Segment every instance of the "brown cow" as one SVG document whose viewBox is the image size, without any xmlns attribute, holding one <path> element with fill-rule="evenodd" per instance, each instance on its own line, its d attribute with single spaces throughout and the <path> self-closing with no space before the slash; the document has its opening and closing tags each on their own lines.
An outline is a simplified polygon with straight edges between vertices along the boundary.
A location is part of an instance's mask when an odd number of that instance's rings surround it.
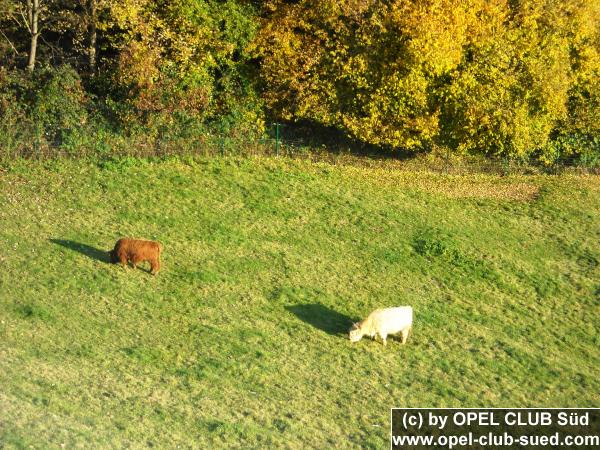
<svg viewBox="0 0 600 450">
<path fill-rule="evenodd" d="M 160 269 L 160 255 L 162 248 L 158 242 L 125 238 L 117 240 L 114 249 L 110 253 L 110 258 L 112 263 L 121 263 L 124 268 L 130 260 L 135 269 L 137 264 L 144 261 L 149 261 L 151 265 L 151 272 L 154 276 Z"/>
</svg>

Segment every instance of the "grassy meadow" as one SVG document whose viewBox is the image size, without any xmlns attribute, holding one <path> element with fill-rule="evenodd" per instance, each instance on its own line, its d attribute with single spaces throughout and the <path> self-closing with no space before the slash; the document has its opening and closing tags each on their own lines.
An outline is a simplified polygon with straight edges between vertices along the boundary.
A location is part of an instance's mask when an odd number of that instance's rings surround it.
<svg viewBox="0 0 600 450">
<path fill-rule="evenodd" d="M 397 170 L 384 164 L 372 168 L 273 158 L 216 158 L 193 160 L 143 160 L 16 162 L 0 174 L 0 448 L 139 448 L 143 447 L 220 448 L 388 448 L 390 406 L 424 407 L 559 407 L 600 407 L 600 179 L 596 176 L 461 176 Z M 386 347 L 367 338 L 353 345 L 347 338 L 348 327 L 377 307 L 413 305 L 416 323 L 406 346 L 391 338 Z M 108 264 L 107 252 L 121 235 L 159 240 L 164 246 L 161 272 L 153 278 L 146 263 L 139 270 Z"/>
</svg>

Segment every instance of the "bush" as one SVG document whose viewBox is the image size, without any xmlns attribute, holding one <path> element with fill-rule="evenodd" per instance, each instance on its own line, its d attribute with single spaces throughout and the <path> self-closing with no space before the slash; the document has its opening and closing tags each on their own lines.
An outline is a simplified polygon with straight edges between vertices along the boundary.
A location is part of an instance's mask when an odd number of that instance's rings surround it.
<svg viewBox="0 0 600 450">
<path fill-rule="evenodd" d="M 24 81 L 13 72 L 0 67 L 0 157 L 3 159 L 9 159 L 20 154 L 23 154 L 26 143 L 31 143 L 34 135 L 35 128 L 24 102 L 19 101 L 19 94 L 25 90 Z"/>
<path fill-rule="evenodd" d="M 88 114 L 87 108 L 89 100 L 84 90 L 78 73 L 70 66 L 66 65 L 55 68 L 46 68 L 33 73 L 34 90 L 31 107 L 31 114 L 33 119 L 43 131 L 45 139 L 57 146 L 61 145 L 68 136 L 87 124 Z"/>
<path fill-rule="evenodd" d="M 58 148 L 87 124 L 89 100 L 82 85 L 80 77 L 74 69 L 69 66 L 61 66 L 57 68 L 42 67 L 33 73 L 17 70 L 0 72 L 0 115 L 2 134 L 0 141 L 3 156 L 18 154 L 31 155 L 53 148 Z"/>
</svg>

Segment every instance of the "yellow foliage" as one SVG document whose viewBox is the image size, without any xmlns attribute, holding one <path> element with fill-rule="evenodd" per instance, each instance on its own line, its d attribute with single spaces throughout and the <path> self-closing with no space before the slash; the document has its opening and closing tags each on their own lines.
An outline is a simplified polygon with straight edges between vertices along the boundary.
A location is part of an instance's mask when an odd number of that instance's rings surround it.
<svg viewBox="0 0 600 450">
<path fill-rule="evenodd" d="M 291 4 L 282 0 L 269 1 L 269 13 L 250 51 L 261 60 L 261 76 L 266 86 L 265 101 L 280 117 L 290 120 L 310 120 L 344 129 L 349 134 L 368 143 L 412 150 L 424 149 L 434 144 L 449 145 L 460 151 L 492 153 L 526 157 L 534 152 L 543 152 L 557 127 L 569 123 L 574 128 L 590 130 L 600 122 L 592 120 L 598 108 L 599 6 L 594 0 L 568 0 L 561 2 L 540 2 L 536 0 L 399 0 L 387 2 L 375 0 L 305 0 Z M 579 117 L 573 105 L 585 112 Z"/>
</svg>

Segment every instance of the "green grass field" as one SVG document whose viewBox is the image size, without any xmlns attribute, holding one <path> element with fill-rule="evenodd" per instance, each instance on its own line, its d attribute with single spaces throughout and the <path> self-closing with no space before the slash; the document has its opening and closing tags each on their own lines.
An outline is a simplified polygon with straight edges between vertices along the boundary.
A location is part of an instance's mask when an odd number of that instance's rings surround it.
<svg viewBox="0 0 600 450">
<path fill-rule="evenodd" d="M 240 448 L 388 448 L 390 406 L 431 407 L 600 406 L 600 178 L 591 176 L 457 176 L 349 166 L 280 159 L 212 159 L 193 161 L 140 161 L 129 159 L 100 163 L 66 160 L 50 163 L 17 163 L 0 173 L 0 447 L 71 448 L 125 447 Z M 386 347 L 367 338 L 353 345 L 346 336 L 349 326 L 379 306 L 413 305 L 415 312 L 414 332 L 405 347 L 393 338 Z M 154 278 L 145 270 L 109 265 L 106 253 L 121 235 L 159 240 L 164 246 L 162 271 Z"/>
</svg>

